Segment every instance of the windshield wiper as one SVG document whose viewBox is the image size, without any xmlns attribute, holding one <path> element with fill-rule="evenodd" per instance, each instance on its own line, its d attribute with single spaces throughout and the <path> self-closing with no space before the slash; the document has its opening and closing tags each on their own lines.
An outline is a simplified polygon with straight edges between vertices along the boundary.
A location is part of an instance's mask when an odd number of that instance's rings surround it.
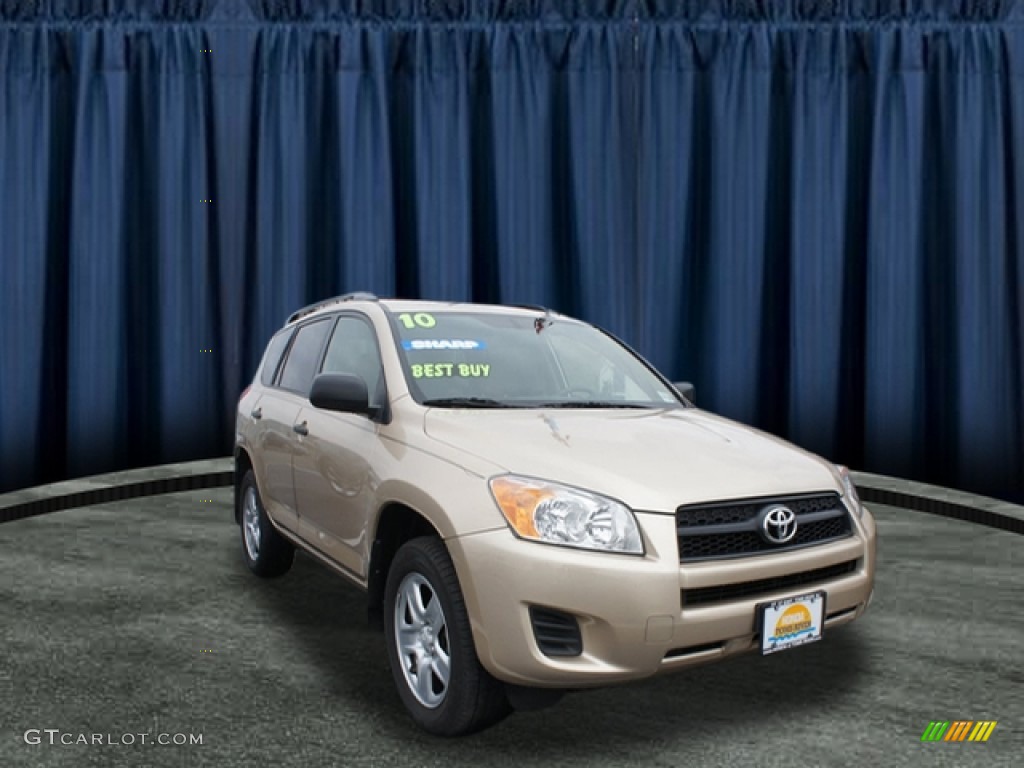
<svg viewBox="0 0 1024 768">
<path fill-rule="evenodd" d="M 539 403 L 534 407 L 547 408 L 613 408 L 636 409 L 646 409 L 654 407 L 649 405 L 617 401 L 577 400 L 571 400 L 567 401 L 558 401 Z"/>
<path fill-rule="evenodd" d="M 449 398 L 441 398 L 429 399 L 422 402 L 425 406 L 448 407 L 481 408 L 514 408 L 518 406 L 489 398 L 471 397 L 451 397 Z"/>
</svg>

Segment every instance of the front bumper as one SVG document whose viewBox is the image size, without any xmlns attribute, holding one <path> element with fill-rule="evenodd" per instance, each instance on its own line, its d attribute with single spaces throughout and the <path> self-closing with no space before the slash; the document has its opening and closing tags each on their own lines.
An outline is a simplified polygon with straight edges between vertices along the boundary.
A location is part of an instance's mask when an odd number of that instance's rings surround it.
<svg viewBox="0 0 1024 768">
<path fill-rule="evenodd" d="M 519 540 L 509 530 L 496 530 L 448 540 L 448 545 L 459 576 L 480 661 L 497 679 L 525 686 L 581 688 L 634 680 L 756 649 L 759 644 L 756 625 L 756 606 L 761 603 L 823 589 L 827 591 L 826 631 L 860 616 L 867 607 L 874 584 L 876 526 L 868 509 L 861 518 L 854 517 L 854 535 L 840 541 L 778 554 L 680 565 L 674 516 L 637 513 L 645 538 L 646 556 L 638 557 L 589 552 Z M 855 560 L 853 570 L 839 577 L 686 607 L 681 596 L 686 590 L 756 581 L 821 569 Z M 569 657 L 546 656 L 535 641 L 529 610 L 532 605 L 571 614 L 579 624 L 583 648 L 581 655 Z"/>
</svg>

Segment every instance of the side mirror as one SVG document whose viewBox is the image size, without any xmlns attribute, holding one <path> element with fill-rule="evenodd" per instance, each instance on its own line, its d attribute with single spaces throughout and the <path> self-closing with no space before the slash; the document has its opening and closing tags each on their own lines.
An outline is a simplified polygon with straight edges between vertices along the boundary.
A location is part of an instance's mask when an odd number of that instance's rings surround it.
<svg viewBox="0 0 1024 768">
<path fill-rule="evenodd" d="M 695 386 L 689 382 L 673 382 L 673 385 L 682 396 L 692 404 L 696 405 L 696 399 Z"/>
<path fill-rule="evenodd" d="M 368 389 L 364 380 L 359 376 L 351 374 L 333 373 L 319 374 L 314 380 L 309 398 L 312 405 L 319 409 L 371 416 L 375 409 L 370 408 Z"/>
</svg>

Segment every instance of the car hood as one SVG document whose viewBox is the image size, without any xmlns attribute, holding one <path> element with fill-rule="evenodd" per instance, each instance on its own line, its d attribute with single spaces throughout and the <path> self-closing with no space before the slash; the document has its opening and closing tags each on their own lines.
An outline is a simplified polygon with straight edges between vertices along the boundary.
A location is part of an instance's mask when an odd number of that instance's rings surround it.
<svg viewBox="0 0 1024 768">
<path fill-rule="evenodd" d="M 842 489 L 829 463 L 787 442 L 741 424 L 697 409 L 619 410 L 505 410 L 432 408 L 425 413 L 424 430 L 430 438 L 487 460 L 509 472 L 561 482 L 613 497 L 638 510 L 670 513 L 683 504 L 722 500 Z"/>
</svg>

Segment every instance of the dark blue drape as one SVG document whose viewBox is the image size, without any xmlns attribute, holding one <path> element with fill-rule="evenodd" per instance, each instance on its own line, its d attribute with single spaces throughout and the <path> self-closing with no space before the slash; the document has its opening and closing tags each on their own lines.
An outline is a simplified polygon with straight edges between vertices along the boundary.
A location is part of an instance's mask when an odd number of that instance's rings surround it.
<svg viewBox="0 0 1024 768">
<path fill-rule="evenodd" d="M 1008 3 L 899 3 L 900 18 L 883 18 L 896 3 L 843 3 L 840 18 L 828 17 L 829 4 L 766 4 L 777 16 L 739 15 L 743 3 L 704 4 L 713 18 L 672 16 L 678 4 L 665 2 L 666 11 L 640 24 L 641 65 L 640 296 L 644 300 L 643 347 L 653 360 L 672 372 L 692 371 L 704 402 L 713 409 L 787 436 L 801 445 L 859 467 L 1011 495 L 1024 487 L 1024 5 Z M 820 14 L 814 24 L 800 23 L 799 6 Z"/>
<path fill-rule="evenodd" d="M 695 380 L 702 404 L 855 466 L 1005 495 L 1024 492 L 1024 127 L 1024 2 L 954 0 L 803 2 L 608 0 L 334 0 L 56 1 L 0 4 L 0 489 L 116 468 L 224 454 L 230 446 L 234 403 L 270 335 L 294 307 L 356 288 L 400 296 L 546 304 L 598 323 L 625 337 L 668 374 Z"/>
</svg>

